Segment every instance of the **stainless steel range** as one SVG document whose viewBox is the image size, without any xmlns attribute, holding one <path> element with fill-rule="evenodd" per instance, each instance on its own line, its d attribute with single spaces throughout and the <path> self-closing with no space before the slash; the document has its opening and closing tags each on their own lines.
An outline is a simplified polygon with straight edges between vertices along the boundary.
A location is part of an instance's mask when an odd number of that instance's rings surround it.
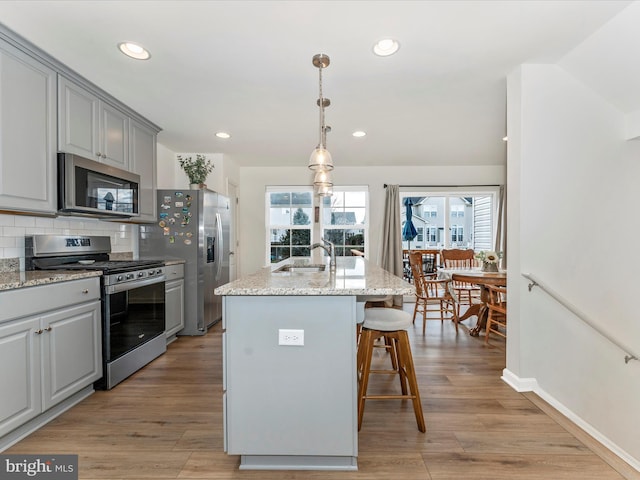
<svg viewBox="0 0 640 480">
<path fill-rule="evenodd" d="M 95 383 L 95 388 L 110 389 L 166 351 L 165 326 L 165 278 L 163 262 L 153 260 L 108 260 L 111 249 L 110 236 L 73 236 L 37 235 L 25 238 L 25 270 L 49 269 L 80 270 L 99 270 L 103 272 L 101 279 L 102 319 L 103 378 Z"/>
</svg>

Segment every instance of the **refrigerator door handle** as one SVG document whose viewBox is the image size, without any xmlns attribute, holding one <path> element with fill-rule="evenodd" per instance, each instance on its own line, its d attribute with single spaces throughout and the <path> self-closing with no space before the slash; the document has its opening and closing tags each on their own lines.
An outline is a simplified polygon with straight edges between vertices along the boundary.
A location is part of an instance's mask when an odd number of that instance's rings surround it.
<svg viewBox="0 0 640 480">
<path fill-rule="evenodd" d="M 215 247 L 218 249 L 217 262 L 216 280 L 220 279 L 222 264 L 223 259 L 222 254 L 224 251 L 223 237 L 222 226 L 222 221 L 220 213 L 216 213 L 216 233 L 217 239 Z"/>
</svg>

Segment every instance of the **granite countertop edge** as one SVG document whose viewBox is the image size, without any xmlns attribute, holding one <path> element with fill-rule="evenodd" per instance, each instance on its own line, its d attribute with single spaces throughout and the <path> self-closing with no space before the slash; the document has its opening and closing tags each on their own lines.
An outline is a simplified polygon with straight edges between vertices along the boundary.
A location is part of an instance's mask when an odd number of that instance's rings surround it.
<svg viewBox="0 0 640 480">
<path fill-rule="evenodd" d="M 81 279 L 101 276 L 103 272 L 97 271 L 81 271 L 73 272 L 61 270 L 42 270 L 40 271 L 24 271 L 4 272 L 0 273 L 0 291 L 6 291 L 29 287 L 51 284 Z"/>
<path fill-rule="evenodd" d="M 361 257 L 340 257 L 338 261 L 336 274 L 330 273 L 328 268 L 323 272 L 298 274 L 294 273 L 280 273 L 276 272 L 281 266 L 287 264 L 304 265 L 310 263 L 310 260 L 287 260 L 262 269 L 254 273 L 216 288 L 214 292 L 218 295 L 229 296 L 336 296 L 373 295 L 377 296 L 396 295 L 412 295 L 415 291 L 414 286 Z"/>
</svg>

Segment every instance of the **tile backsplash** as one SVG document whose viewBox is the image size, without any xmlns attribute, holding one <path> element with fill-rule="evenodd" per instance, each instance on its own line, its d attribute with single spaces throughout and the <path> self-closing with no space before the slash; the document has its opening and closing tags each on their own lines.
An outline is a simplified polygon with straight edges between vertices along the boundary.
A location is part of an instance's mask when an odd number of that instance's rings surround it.
<svg viewBox="0 0 640 480">
<path fill-rule="evenodd" d="M 40 234 L 75 235 L 102 235 L 111 237 L 112 252 L 130 252 L 134 250 L 135 236 L 137 236 L 137 226 L 129 224 L 117 223 L 82 217 L 62 217 L 52 218 L 21 215 L 0 214 L 0 259 L 13 258 L 19 258 L 20 268 L 24 270 L 24 236 Z"/>
</svg>

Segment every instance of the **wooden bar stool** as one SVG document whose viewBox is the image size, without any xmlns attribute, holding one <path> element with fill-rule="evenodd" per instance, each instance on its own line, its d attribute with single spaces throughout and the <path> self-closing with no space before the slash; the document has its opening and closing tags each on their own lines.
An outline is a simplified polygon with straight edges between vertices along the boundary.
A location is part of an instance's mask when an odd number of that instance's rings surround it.
<svg viewBox="0 0 640 480">
<path fill-rule="evenodd" d="M 410 314 L 394 308 L 383 308 L 376 307 L 365 309 L 365 315 L 357 353 L 358 385 L 358 431 L 361 427 L 365 404 L 367 399 L 412 399 L 418 429 L 425 433 L 426 429 L 422 408 L 408 336 L 406 329 L 412 325 L 412 318 Z M 371 373 L 390 374 L 399 374 L 401 394 L 367 395 L 368 380 Z M 372 355 L 376 340 L 382 337 L 391 342 L 394 347 L 391 351 L 395 358 L 394 370 L 371 370 Z"/>
</svg>

